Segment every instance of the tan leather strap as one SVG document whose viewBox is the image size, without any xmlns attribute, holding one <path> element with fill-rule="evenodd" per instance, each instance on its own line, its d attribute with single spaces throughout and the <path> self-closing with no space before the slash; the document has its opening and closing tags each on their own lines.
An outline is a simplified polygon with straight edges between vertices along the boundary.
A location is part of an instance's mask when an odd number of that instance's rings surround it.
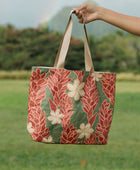
<svg viewBox="0 0 140 170">
<path fill-rule="evenodd" d="M 71 11 L 71 12 L 67 26 L 65 30 L 64 35 L 59 48 L 56 58 L 54 65 L 55 68 L 64 68 L 65 60 L 68 50 L 70 43 L 71 36 L 73 23 L 72 20 L 72 15 L 73 11 Z M 84 42 L 85 56 L 85 67 L 86 71 L 92 71 L 93 73 L 94 69 L 91 56 L 88 40 L 87 31 L 86 33 L 86 28 L 85 23 L 83 27 L 84 29 L 85 38 Z"/>
</svg>

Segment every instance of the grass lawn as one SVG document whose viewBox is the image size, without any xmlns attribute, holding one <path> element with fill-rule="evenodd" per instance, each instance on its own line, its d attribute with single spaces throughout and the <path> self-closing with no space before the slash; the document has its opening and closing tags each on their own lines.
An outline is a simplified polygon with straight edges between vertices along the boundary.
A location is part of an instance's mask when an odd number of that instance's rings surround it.
<svg viewBox="0 0 140 170">
<path fill-rule="evenodd" d="M 26 129 L 27 117 L 28 93 L 29 81 L 19 80 L 0 80 L 0 170 L 56 170 L 103 170 L 136 170 L 140 169 L 140 82 L 117 82 L 116 95 L 115 110 L 110 132 L 109 135 L 108 145 L 103 146 L 91 145 L 67 145 L 45 144 L 33 142 L 31 138 Z"/>
</svg>

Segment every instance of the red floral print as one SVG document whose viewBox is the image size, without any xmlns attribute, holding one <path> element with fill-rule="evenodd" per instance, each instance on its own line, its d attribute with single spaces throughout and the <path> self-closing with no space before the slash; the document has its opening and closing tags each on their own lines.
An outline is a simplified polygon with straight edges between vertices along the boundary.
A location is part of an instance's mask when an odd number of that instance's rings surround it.
<svg viewBox="0 0 140 170">
<path fill-rule="evenodd" d="M 114 74 L 109 73 L 108 75 L 107 73 L 105 74 L 106 73 L 102 74 L 103 79 L 101 79 L 101 81 L 103 86 L 103 90 L 105 94 L 112 104 L 114 107 L 115 97 L 115 85 L 116 75 Z"/>
<path fill-rule="evenodd" d="M 32 88 L 34 92 L 36 92 L 40 90 L 45 89 L 46 85 L 46 78 L 45 80 L 46 73 L 41 74 L 41 70 L 39 69 L 35 70 L 37 71 L 33 71 L 31 76 L 30 83 L 30 88 L 31 90 L 29 91 L 32 91 Z"/>
<path fill-rule="evenodd" d="M 32 72 L 30 84 L 29 96 L 28 115 L 28 121 L 27 128 L 33 140 L 40 142 L 53 143 L 53 134 L 54 133 L 50 134 L 50 130 L 46 123 L 50 120 L 51 126 L 62 126 L 63 130 L 60 137 L 59 136 L 60 143 L 79 144 L 107 144 L 108 134 L 112 119 L 112 113 L 114 104 L 115 86 L 115 74 L 97 74 L 99 73 L 93 74 L 91 71 L 84 82 L 83 80 L 84 76 L 86 76 L 84 71 L 73 71 L 62 69 L 48 69 L 47 73 L 41 73 L 41 69 L 36 69 L 38 70 Z M 74 100 L 74 104 L 78 103 L 78 109 L 81 109 L 87 116 L 87 120 L 80 123 L 80 128 L 75 126 L 72 122 L 73 118 L 72 114 L 76 111 L 75 109 L 75 105 L 72 104 Z M 45 101 L 49 102 L 50 112 L 46 118 L 45 112 L 41 108 Z M 98 89 L 100 87 L 104 89 L 99 89 L 104 91 L 105 95 L 102 96 L 104 101 L 99 107 L 99 96 Z M 51 97 L 46 96 L 47 93 L 49 88 L 49 94 L 51 91 Z M 69 77 L 72 77 L 73 73 L 75 74 L 74 79 Z M 78 114 L 77 121 L 81 119 Z M 108 103 L 106 97 L 111 101 Z M 94 124 L 96 119 L 97 125 Z M 102 83 L 102 86 L 97 85 Z M 97 112 L 94 110 L 97 109 Z M 101 83 L 97 83 L 100 81 Z"/>
<path fill-rule="evenodd" d="M 56 111 L 56 109 L 60 108 L 60 113 L 64 115 L 62 119 L 62 124 L 63 128 L 67 127 L 69 125 L 70 121 L 70 117 L 73 113 L 72 109 L 73 107 L 72 101 L 65 92 L 67 89 L 67 82 L 68 84 L 71 80 L 71 79 L 67 77 L 70 75 L 71 71 L 66 70 L 62 69 L 57 69 L 55 70 L 49 69 L 50 73 L 50 76 L 48 76 L 48 86 L 50 89 L 52 93 L 53 99 L 53 101 L 50 101 L 50 109 L 54 111 Z"/>
<path fill-rule="evenodd" d="M 76 132 L 76 129 L 73 124 L 71 125 L 66 128 L 65 129 L 62 133 L 62 137 L 61 135 L 60 140 L 61 138 L 60 143 L 73 144 L 77 144 L 78 138 L 78 133 L 74 133 Z"/>
<path fill-rule="evenodd" d="M 80 85 L 82 83 L 83 79 L 83 77 L 85 73 L 84 71 L 73 71 L 77 77 L 77 78 L 80 82 Z"/>
<path fill-rule="evenodd" d="M 55 103 L 49 98 L 48 101 L 49 99 L 50 105 L 50 110 L 51 108 L 50 116 L 48 116 L 48 120 L 52 121 L 52 124 L 60 124 L 62 120 L 62 118 L 65 116 L 61 113 L 60 109 L 58 109 Z"/>
<path fill-rule="evenodd" d="M 81 101 L 83 104 L 83 109 L 85 113 L 86 111 L 87 115 L 88 123 L 90 123 L 91 127 L 92 127 L 96 118 L 97 114 L 98 113 L 93 114 L 94 111 L 98 103 L 99 99 L 97 88 L 95 81 L 91 75 L 93 73 L 90 73 L 90 74 L 87 79 L 86 78 L 84 89 L 83 87 L 85 94 L 82 96 Z"/>
<path fill-rule="evenodd" d="M 67 85 L 71 80 L 71 79 L 67 77 L 70 75 L 71 71 L 66 70 L 62 69 L 57 69 L 55 70 L 49 69 L 50 73 L 50 76 L 48 76 L 48 87 L 50 88 L 53 98 L 53 102 L 50 98 L 49 100 L 50 104 L 50 109 L 54 111 L 55 112 L 59 109 L 57 108 L 61 109 L 59 111 L 60 115 L 62 115 L 64 116 L 61 116 L 62 126 L 64 130 L 62 133 L 62 136 L 60 137 L 61 141 L 61 143 L 75 143 L 78 139 L 79 138 L 75 138 L 78 136 L 76 132 L 75 133 L 76 129 L 72 126 L 73 125 L 69 126 L 70 122 L 70 118 L 73 113 L 72 108 L 73 108 L 72 99 L 68 97 L 68 94 L 66 94 L 67 86 Z M 60 123 L 60 118 L 59 121 Z"/>
<path fill-rule="evenodd" d="M 33 112 L 35 113 L 30 115 L 28 123 L 27 128 L 29 132 L 32 137 L 33 140 L 40 142 L 42 142 L 44 138 L 45 138 L 51 133 L 47 130 L 50 128 L 46 128 L 46 123 L 45 112 L 44 112 L 40 114 L 39 114 L 35 112 Z"/>
<path fill-rule="evenodd" d="M 46 94 L 45 87 L 47 86 L 47 82 L 45 78 L 46 74 L 41 74 L 41 73 L 40 69 L 36 69 L 38 70 L 32 72 L 30 83 L 29 96 L 28 113 L 28 120 L 27 129 L 29 132 L 33 140 L 40 142 L 44 142 L 48 137 L 50 133 L 49 130 L 49 128 L 46 128 L 46 121 L 45 112 L 41 113 L 41 102 L 44 98 L 45 100 Z"/>
<path fill-rule="evenodd" d="M 48 77 L 48 82 L 47 80 L 48 86 L 50 89 L 52 93 L 54 101 L 59 103 L 59 99 L 64 97 L 65 96 L 62 96 L 66 94 L 63 92 L 65 92 L 67 88 L 66 84 L 70 82 L 71 80 L 71 79 L 67 77 L 70 75 L 71 71 L 60 69 L 54 69 L 56 70 L 49 69 L 50 75 Z"/>
<path fill-rule="evenodd" d="M 101 106 L 101 108 L 99 108 L 100 113 L 99 114 L 99 123 L 97 124 L 98 128 L 97 126 L 96 128 L 97 133 L 94 134 L 98 137 L 100 143 L 103 144 L 107 144 L 108 135 L 110 127 L 112 120 L 112 110 L 114 109 L 109 109 L 110 107 L 110 103 L 107 103 L 107 102 L 105 99 Z"/>
<path fill-rule="evenodd" d="M 87 137 L 83 143 L 83 141 L 80 143 L 85 144 L 93 145 L 94 144 L 95 145 L 100 143 L 96 140 L 96 138 L 92 133 L 88 139 Z"/>
<path fill-rule="evenodd" d="M 62 125 L 65 130 L 66 126 L 67 128 L 70 123 L 71 118 L 70 120 L 70 118 L 74 111 L 72 110 L 73 106 L 72 101 L 68 96 L 69 95 L 65 95 L 65 96 L 60 105 L 61 112 L 64 116 L 62 119 L 63 124 Z"/>
</svg>

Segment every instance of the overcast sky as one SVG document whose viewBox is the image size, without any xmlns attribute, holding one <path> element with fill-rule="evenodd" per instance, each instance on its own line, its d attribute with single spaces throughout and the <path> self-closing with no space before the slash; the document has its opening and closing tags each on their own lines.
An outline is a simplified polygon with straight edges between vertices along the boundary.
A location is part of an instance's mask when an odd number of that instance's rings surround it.
<svg viewBox="0 0 140 170">
<path fill-rule="evenodd" d="M 40 23 L 50 19 L 55 13 L 63 7 L 66 6 L 76 6 L 81 4 L 86 1 L 84 0 L 0 0 L 0 24 L 3 24 L 10 23 L 17 27 L 17 28 L 34 27 L 38 26 Z M 129 15 L 137 16 L 140 17 L 140 0 L 96 0 L 95 2 L 99 5 L 116 11 L 122 13 Z"/>
</svg>

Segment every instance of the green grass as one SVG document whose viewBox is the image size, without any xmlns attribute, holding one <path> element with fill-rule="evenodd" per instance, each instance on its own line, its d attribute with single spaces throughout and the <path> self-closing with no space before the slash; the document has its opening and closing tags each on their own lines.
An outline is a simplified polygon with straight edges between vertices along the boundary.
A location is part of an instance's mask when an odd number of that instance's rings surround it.
<svg viewBox="0 0 140 170">
<path fill-rule="evenodd" d="M 27 117 L 28 97 L 28 93 L 29 81 L 19 80 L 0 80 L 0 170 L 56 170 L 102 170 L 136 170 L 140 169 L 140 100 L 140 82 L 117 82 L 116 99 L 115 106 L 115 110 L 112 123 L 111 128 L 109 135 L 108 145 L 103 146 L 85 145 L 67 145 L 45 144 L 33 142 L 26 129 Z M 85 165 L 80 162 L 83 160 L 85 161 Z"/>
</svg>

